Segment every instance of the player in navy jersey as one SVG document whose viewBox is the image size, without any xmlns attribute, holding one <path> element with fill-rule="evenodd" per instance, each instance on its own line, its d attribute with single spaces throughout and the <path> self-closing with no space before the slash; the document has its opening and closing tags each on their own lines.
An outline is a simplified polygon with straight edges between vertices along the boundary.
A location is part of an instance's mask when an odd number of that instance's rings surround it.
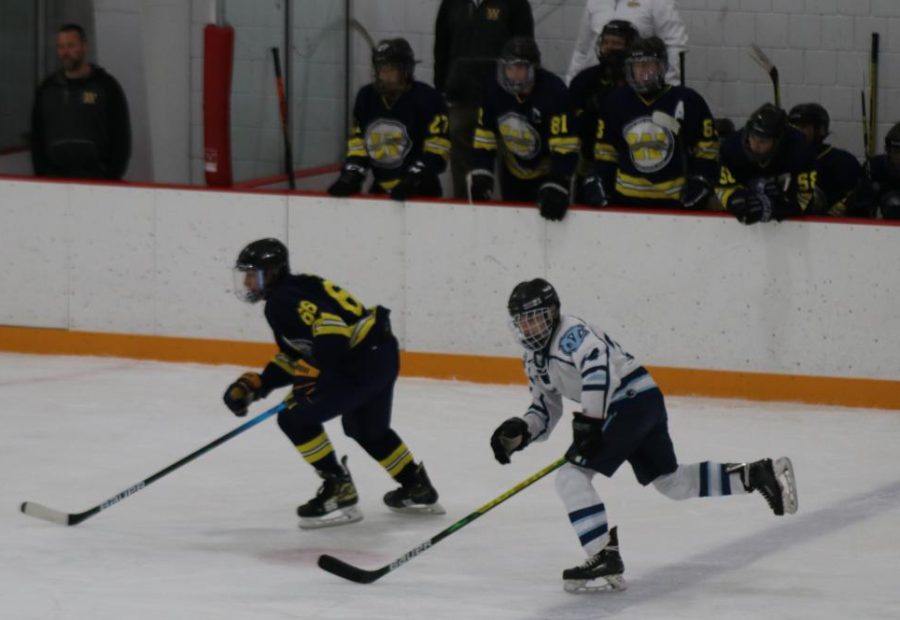
<svg viewBox="0 0 900 620">
<path fill-rule="evenodd" d="M 413 79 L 415 60 L 411 47 L 404 38 L 382 40 L 372 51 L 374 82 L 359 89 L 354 106 L 351 134 L 348 140 L 346 159 L 339 177 L 327 190 L 333 196 L 350 196 L 361 192 L 369 169 L 373 171 L 374 181 L 369 190 L 371 194 L 388 194 L 395 200 L 407 200 L 418 196 L 441 197 L 442 189 L 438 176 L 446 169 L 450 148 L 448 136 L 448 111 L 442 96 L 433 87 Z"/>
<path fill-rule="evenodd" d="M 607 97 L 606 112 L 598 119 L 593 146 L 594 170 L 583 186 L 585 202 L 597 206 L 613 203 L 633 206 L 704 209 L 711 197 L 717 175 L 718 141 L 711 112 L 703 97 L 690 88 L 666 84 L 667 54 L 665 44 L 657 37 L 636 40 L 629 50 L 625 71 L 629 87 L 619 88 Z"/>
<path fill-rule="evenodd" d="M 332 282 L 310 274 L 292 275 L 289 270 L 287 248 L 277 239 L 261 239 L 243 248 L 235 264 L 235 291 L 242 300 L 254 303 L 265 299 L 265 314 L 280 352 L 259 372 L 246 372 L 225 391 L 224 402 L 238 416 L 246 415 L 248 406 L 281 386 L 293 386 L 285 402 L 289 407 L 278 415 L 278 424 L 302 456 L 324 481 L 316 496 L 297 509 L 301 528 L 314 528 L 360 521 L 362 515 L 357 506 L 358 496 L 344 457 L 340 463 L 322 423 L 340 415 L 344 432 L 352 438 L 402 486 L 384 495 L 385 504 L 396 511 L 440 514 L 444 513 L 422 463 L 417 464 L 404 442 L 391 427 L 392 395 L 399 368 L 398 343 L 391 330 L 388 309 L 381 306 L 366 307 L 346 290 Z"/>
<path fill-rule="evenodd" d="M 866 214 L 892 220 L 900 220 L 900 123 L 896 123 L 886 134 L 884 142 L 885 153 L 872 158 L 868 166 L 868 177 L 860 185 L 860 210 Z"/>
<path fill-rule="evenodd" d="M 578 138 L 572 121 L 568 90 L 562 80 L 540 66 L 540 51 L 532 39 L 514 38 L 505 43 L 498 62 L 497 79 L 485 83 L 474 137 L 472 170 L 469 175 L 469 196 L 472 201 L 489 201 L 493 198 L 495 160 L 499 149 L 502 158 L 499 167 L 501 198 L 508 201 L 536 202 L 543 217 L 550 220 L 562 220 L 570 204 L 570 183 L 578 161 Z"/>
<path fill-rule="evenodd" d="M 506 419 L 493 433 L 490 444 L 498 463 L 509 464 L 511 454 L 549 436 L 563 415 L 563 397 L 580 405 L 581 410 L 573 414 L 573 441 L 565 456 L 569 462 L 557 470 L 556 487 L 571 524 L 588 558 L 584 564 L 563 571 L 564 588 L 569 591 L 625 588 L 624 565 L 619 549 L 617 527 L 610 527 L 606 508 L 591 482 L 597 472 L 610 478 L 627 460 L 641 486 L 651 484 L 660 492 L 673 500 L 760 492 L 776 515 L 793 514 L 797 509 L 797 493 L 792 465 L 788 458 L 766 459 L 748 463 L 719 463 L 708 461 L 686 465 L 678 463 L 669 433 L 664 398 L 649 372 L 606 333 L 578 318 L 560 313 L 560 299 L 550 283 L 540 278 L 519 283 L 512 291 L 508 304 L 511 330 L 524 349 L 524 360 L 532 401 L 523 416 Z"/>
<path fill-rule="evenodd" d="M 572 79 L 569 88 L 581 148 L 580 159 L 575 185 L 575 202 L 579 203 L 583 202 L 582 188 L 592 166 L 594 140 L 597 129 L 597 121 L 607 112 L 607 99 L 615 89 L 626 84 L 625 71 L 625 61 L 629 48 L 638 36 L 637 30 L 630 22 L 623 20 L 613 20 L 604 26 L 596 42 L 596 53 L 599 63 L 580 72 Z"/>
<path fill-rule="evenodd" d="M 817 176 L 815 151 L 799 130 L 789 126 L 786 112 L 769 102 L 754 111 L 743 128 L 724 141 L 720 161 L 720 175 L 717 193 L 720 204 L 743 223 L 748 224 L 773 220 L 781 220 L 817 210 Z"/>
<path fill-rule="evenodd" d="M 860 215 L 855 208 L 855 194 L 862 176 L 862 169 L 857 159 L 849 152 L 826 143 L 825 140 L 829 134 L 830 117 L 826 109 L 818 103 L 797 104 L 790 110 L 788 117 L 790 124 L 801 131 L 809 143 L 813 145 L 816 155 L 816 191 L 818 198 L 814 201 L 813 212 L 835 216 Z"/>
</svg>

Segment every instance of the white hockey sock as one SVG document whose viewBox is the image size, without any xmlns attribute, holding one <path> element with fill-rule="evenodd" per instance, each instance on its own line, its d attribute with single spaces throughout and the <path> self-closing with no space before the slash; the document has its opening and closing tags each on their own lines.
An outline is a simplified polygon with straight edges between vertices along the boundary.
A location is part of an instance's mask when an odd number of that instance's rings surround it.
<svg viewBox="0 0 900 620">
<path fill-rule="evenodd" d="M 671 499 L 680 500 L 698 497 L 707 497 L 746 494 L 745 490 L 738 473 L 728 473 L 724 464 L 709 461 L 686 465 L 679 465 L 675 472 L 658 478 L 652 482 L 656 489 Z"/>
<path fill-rule="evenodd" d="M 573 528 L 588 557 L 600 552 L 609 542 L 608 525 L 605 506 L 591 483 L 594 472 L 567 463 L 557 472 L 555 483 L 557 492 L 564 504 Z"/>
</svg>

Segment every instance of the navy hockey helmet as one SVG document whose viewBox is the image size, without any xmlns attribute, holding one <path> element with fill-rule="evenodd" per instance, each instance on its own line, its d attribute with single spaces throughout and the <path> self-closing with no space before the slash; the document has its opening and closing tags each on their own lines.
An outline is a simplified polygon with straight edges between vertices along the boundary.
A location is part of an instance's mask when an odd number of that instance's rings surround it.
<svg viewBox="0 0 900 620">
<path fill-rule="evenodd" d="M 750 160 L 760 164 L 770 161 L 777 153 L 787 130 L 788 118 L 784 110 L 771 103 L 766 103 L 753 112 L 742 130 L 742 142 L 745 153 Z"/>
<path fill-rule="evenodd" d="M 377 90 L 383 94 L 391 94 L 411 84 L 414 78 L 415 57 L 411 46 L 405 38 L 394 38 L 380 41 L 372 50 L 372 62 L 374 74 L 374 83 Z M 396 67 L 400 70 L 403 83 L 398 85 L 384 83 L 378 76 L 379 69 L 385 66 L 391 66 Z"/>
<path fill-rule="evenodd" d="M 625 72 L 628 83 L 637 93 L 644 95 L 653 95 L 666 86 L 665 77 L 668 67 L 668 55 L 666 45 L 657 35 L 646 38 L 637 38 L 630 48 L 626 61 L 626 67 Z"/>
<path fill-rule="evenodd" d="M 508 301 L 508 310 L 510 317 L 510 326 L 517 339 L 527 350 L 540 350 L 547 346 L 559 322 L 560 316 L 560 300 L 553 286 L 544 279 L 538 278 L 522 282 L 515 286 Z"/>
<path fill-rule="evenodd" d="M 812 128 L 815 142 L 821 142 L 829 133 L 830 117 L 826 109 L 818 103 L 805 103 L 796 105 L 788 112 L 788 119 L 790 124 L 801 129 L 807 126 Z"/>
<path fill-rule="evenodd" d="M 533 39 L 525 37 L 513 37 L 504 44 L 497 62 L 497 81 L 504 90 L 514 95 L 521 95 L 529 93 L 532 89 L 535 81 L 536 70 L 540 65 L 541 60 L 538 45 Z M 516 71 L 510 69 L 516 66 L 525 67 L 525 72 L 521 75 L 515 75 Z"/>
<path fill-rule="evenodd" d="M 282 242 L 273 238 L 267 238 L 252 242 L 241 251 L 233 268 L 234 282 L 234 291 L 238 298 L 249 303 L 254 303 L 267 297 L 272 288 L 289 273 L 288 250 Z"/>
</svg>

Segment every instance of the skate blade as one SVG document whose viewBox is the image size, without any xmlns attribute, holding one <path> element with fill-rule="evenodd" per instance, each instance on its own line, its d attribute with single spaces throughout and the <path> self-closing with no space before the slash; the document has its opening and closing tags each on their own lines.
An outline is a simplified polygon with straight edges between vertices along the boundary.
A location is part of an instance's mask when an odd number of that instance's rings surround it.
<svg viewBox="0 0 900 620">
<path fill-rule="evenodd" d="M 564 590 L 569 593 L 578 594 L 583 593 L 606 592 L 615 592 L 627 590 L 627 584 L 622 575 L 611 575 L 589 580 L 570 579 L 563 581 Z"/>
<path fill-rule="evenodd" d="M 352 506 L 347 508 L 341 509 L 320 517 L 301 517 L 299 523 L 299 529 L 309 530 L 345 525 L 357 522 L 363 520 L 363 515 L 360 509 L 356 506 Z"/>
<path fill-rule="evenodd" d="M 785 514 L 793 514 L 797 512 L 798 506 L 798 500 L 796 484 L 792 463 L 788 457 L 783 457 L 776 459 L 773 463 L 773 470 L 781 488 Z"/>
<path fill-rule="evenodd" d="M 421 514 L 442 515 L 446 513 L 446 510 L 437 502 L 430 504 L 414 504 L 402 507 L 387 506 L 394 512 L 408 514 Z"/>
</svg>

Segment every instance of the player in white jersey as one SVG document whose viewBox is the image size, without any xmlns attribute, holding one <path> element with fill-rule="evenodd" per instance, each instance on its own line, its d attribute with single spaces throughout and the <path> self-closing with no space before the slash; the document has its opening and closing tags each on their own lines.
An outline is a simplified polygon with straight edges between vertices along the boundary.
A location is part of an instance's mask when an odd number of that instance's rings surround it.
<svg viewBox="0 0 900 620">
<path fill-rule="evenodd" d="M 490 442 L 496 459 L 502 464 L 510 463 L 510 454 L 549 436 L 563 414 L 563 397 L 581 404 L 582 411 L 574 413 L 572 445 L 565 454 L 568 462 L 556 472 L 556 489 L 566 508 L 571 523 L 589 559 L 583 564 L 563 571 L 564 588 L 569 591 L 625 589 L 624 566 L 619 550 L 616 527 L 609 528 L 605 506 L 591 482 L 597 472 L 609 477 L 627 460 L 641 485 L 653 484 L 658 491 L 673 499 L 733 495 L 759 491 L 776 515 L 793 514 L 797 509 L 797 494 L 792 465 L 787 457 L 744 463 L 704 462 L 686 465 L 678 464 L 667 426 L 667 415 L 662 393 L 646 369 L 604 332 L 575 317 L 560 314 L 560 302 L 554 287 L 542 278 L 520 283 L 512 292 L 508 306 L 512 330 L 526 350 L 523 356 L 533 402 L 523 416 L 506 419 L 493 434 Z"/>
</svg>

